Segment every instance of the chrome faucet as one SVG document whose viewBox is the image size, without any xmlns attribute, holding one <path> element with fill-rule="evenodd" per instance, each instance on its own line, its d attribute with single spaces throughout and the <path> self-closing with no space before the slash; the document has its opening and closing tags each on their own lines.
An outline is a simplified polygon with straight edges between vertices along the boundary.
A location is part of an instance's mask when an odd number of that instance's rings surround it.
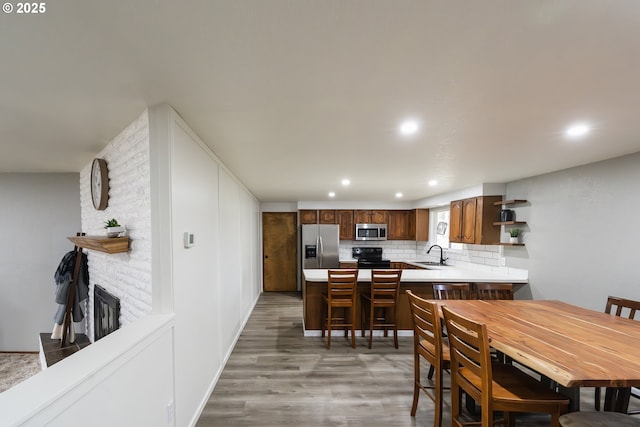
<svg viewBox="0 0 640 427">
<path fill-rule="evenodd" d="M 443 258 L 443 250 L 441 246 L 439 245 L 432 245 L 427 251 L 426 253 L 429 254 L 431 250 L 435 247 L 439 248 L 440 250 L 440 258 L 439 263 L 440 265 L 444 265 L 446 260 L 449 258 Z"/>
</svg>

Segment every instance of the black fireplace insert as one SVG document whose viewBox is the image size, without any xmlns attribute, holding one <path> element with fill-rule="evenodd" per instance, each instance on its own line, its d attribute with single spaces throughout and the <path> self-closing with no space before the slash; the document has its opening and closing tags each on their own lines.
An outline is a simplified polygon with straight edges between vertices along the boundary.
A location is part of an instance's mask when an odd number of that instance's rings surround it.
<svg viewBox="0 0 640 427">
<path fill-rule="evenodd" d="M 98 285 L 94 285 L 94 342 L 113 332 L 119 328 L 120 304 L 120 299 L 109 293 L 102 287 Z"/>
</svg>

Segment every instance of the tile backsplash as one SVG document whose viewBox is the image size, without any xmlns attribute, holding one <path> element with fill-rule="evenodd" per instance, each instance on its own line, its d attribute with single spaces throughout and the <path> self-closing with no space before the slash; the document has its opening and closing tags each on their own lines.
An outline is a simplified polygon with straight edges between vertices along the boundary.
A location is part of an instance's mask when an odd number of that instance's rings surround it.
<svg viewBox="0 0 640 427">
<path fill-rule="evenodd" d="M 383 247 L 383 257 L 395 261 L 407 261 L 416 260 L 439 261 L 440 251 L 435 247 L 429 255 L 425 254 L 431 245 L 428 241 L 411 241 L 390 240 L 386 241 L 340 241 L 340 260 L 352 259 L 352 247 Z M 447 264 L 463 268 L 490 271 L 499 271 L 505 268 L 505 259 L 502 245 L 471 245 L 454 243 L 451 248 L 444 248 L 444 256 L 447 260 Z"/>
</svg>

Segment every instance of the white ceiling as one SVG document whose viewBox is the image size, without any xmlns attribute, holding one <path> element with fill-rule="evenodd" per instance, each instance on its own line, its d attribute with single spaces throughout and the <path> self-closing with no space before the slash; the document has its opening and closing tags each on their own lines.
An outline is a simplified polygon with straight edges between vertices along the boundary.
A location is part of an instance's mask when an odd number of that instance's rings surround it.
<svg viewBox="0 0 640 427">
<path fill-rule="evenodd" d="M 169 102 L 233 172 L 261 201 L 322 201 L 332 189 L 340 201 L 393 201 L 395 192 L 404 192 L 404 200 L 413 200 L 482 183 L 503 182 L 640 151 L 640 1 L 632 0 L 429 1 L 425 0 L 211 0 L 207 1 L 130 0 L 47 1 L 45 15 L 0 14 L 0 172 L 78 171 L 148 105 Z M 582 119 L 594 124 L 593 133 L 579 141 L 568 141 L 562 134 L 567 124 Z M 422 132 L 411 138 L 400 138 L 395 131 L 399 121 L 409 115 L 422 121 Z M 348 176 L 353 184 L 343 189 L 339 181 Z M 431 178 L 440 181 L 436 188 L 426 185 Z"/>
</svg>

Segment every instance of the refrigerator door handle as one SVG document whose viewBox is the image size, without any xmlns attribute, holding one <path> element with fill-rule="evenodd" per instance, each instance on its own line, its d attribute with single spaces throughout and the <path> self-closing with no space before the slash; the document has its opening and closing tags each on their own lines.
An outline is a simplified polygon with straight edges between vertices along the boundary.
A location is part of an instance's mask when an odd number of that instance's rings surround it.
<svg viewBox="0 0 640 427">
<path fill-rule="evenodd" d="M 322 268 L 323 268 L 323 261 L 324 251 L 322 238 L 320 235 L 319 240 L 319 267 Z"/>
</svg>

